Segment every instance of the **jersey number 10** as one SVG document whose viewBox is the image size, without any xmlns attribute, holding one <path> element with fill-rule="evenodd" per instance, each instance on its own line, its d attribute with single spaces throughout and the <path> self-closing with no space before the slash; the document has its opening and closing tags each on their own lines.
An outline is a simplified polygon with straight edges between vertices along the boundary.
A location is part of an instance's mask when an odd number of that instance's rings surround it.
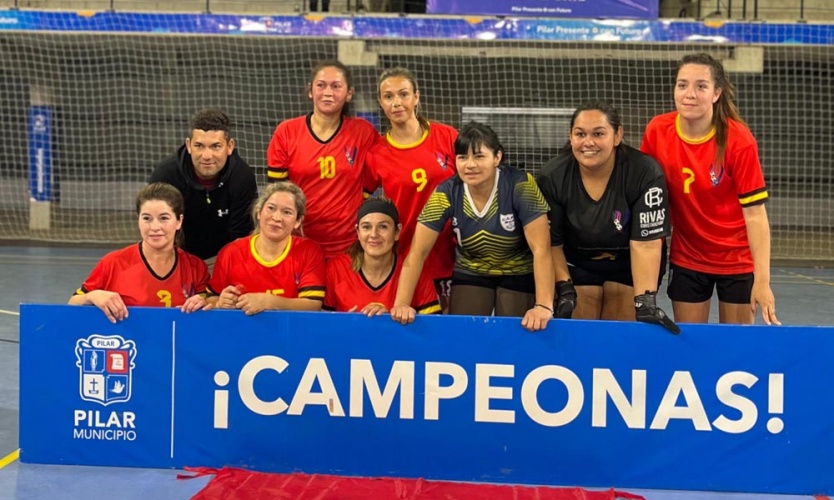
<svg viewBox="0 0 834 500">
<path fill-rule="evenodd" d="M 335 158 L 331 156 L 325 157 L 319 157 L 318 161 L 321 173 L 321 179 L 334 179 L 336 172 L 336 163 Z"/>
</svg>

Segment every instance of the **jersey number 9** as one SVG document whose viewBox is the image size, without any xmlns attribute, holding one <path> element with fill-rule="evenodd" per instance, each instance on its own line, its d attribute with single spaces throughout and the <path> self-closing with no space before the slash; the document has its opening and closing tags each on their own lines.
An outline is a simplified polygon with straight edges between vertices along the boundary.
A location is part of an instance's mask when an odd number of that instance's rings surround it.
<svg viewBox="0 0 834 500">
<path fill-rule="evenodd" d="M 425 170 L 421 168 L 418 168 L 413 170 L 411 174 L 413 182 L 417 185 L 416 191 L 421 192 L 426 186 L 428 182 L 427 175 Z"/>
</svg>

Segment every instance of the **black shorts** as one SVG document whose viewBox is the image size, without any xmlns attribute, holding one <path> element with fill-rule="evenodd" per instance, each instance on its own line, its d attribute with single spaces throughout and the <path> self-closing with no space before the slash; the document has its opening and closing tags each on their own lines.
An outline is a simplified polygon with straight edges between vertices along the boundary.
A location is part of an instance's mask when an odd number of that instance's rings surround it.
<svg viewBox="0 0 834 500">
<path fill-rule="evenodd" d="M 526 293 L 535 293 L 535 281 L 532 273 L 521 275 L 491 276 L 475 275 L 454 272 L 452 279 L 452 286 L 473 286 L 487 288 L 494 290 L 499 287 L 510 290 Z"/>
<path fill-rule="evenodd" d="M 615 282 L 629 287 L 633 287 L 633 278 L 631 268 L 631 264 L 629 258 L 617 261 L 584 261 L 569 264 L 568 268 L 572 281 L 575 286 L 602 286 L 606 282 Z M 661 260 L 658 275 L 658 290 L 666 271 L 666 261 L 665 246 L 664 251 L 661 255 Z"/>
<path fill-rule="evenodd" d="M 433 281 L 436 292 L 439 297 L 450 297 L 451 290 L 452 278 L 448 277 L 446 278 L 434 279 Z"/>
<path fill-rule="evenodd" d="M 716 289 L 719 301 L 732 304 L 749 304 L 751 296 L 754 277 L 753 273 L 747 273 L 727 275 L 718 275 L 699 272 L 670 264 L 670 277 L 667 289 L 667 294 L 672 301 L 691 303 L 700 303 L 711 299 L 714 289 Z"/>
<path fill-rule="evenodd" d="M 624 261 L 623 265 L 614 268 L 606 265 L 606 269 L 602 269 L 592 263 L 582 263 L 582 265 L 569 265 L 568 268 L 572 281 L 575 286 L 603 286 L 604 282 L 616 282 L 631 287 L 633 283 L 630 264 Z"/>
</svg>

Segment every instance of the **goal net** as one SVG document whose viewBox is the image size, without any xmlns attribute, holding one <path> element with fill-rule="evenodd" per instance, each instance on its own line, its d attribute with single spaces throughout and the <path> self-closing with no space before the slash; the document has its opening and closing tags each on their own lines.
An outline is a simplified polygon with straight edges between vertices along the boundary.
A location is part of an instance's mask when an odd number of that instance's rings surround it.
<svg viewBox="0 0 834 500">
<path fill-rule="evenodd" d="M 230 115 L 240 154 L 258 171 L 259 183 L 265 183 L 265 150 L 277 122 L 310 111 L 304 88 L 312 65 L 323 59 L 338 58 L 353 68 L 356 89 L 355 110 L 385 128 L 376 100 L 376 80 L 381 71 L 392 66 L 408 66 L 419 81 L 422 107 L 429 119 L 457 126 L 473 118 L 495 125 L 511 162 L 535 173 L 568 138 L 567 119 L 577 104 L 592 98 L 606 98 L 621 110 L 627 143 L 637 146 L 650 117 L 673 109 L 672 88 L 676 61 L 687 52 L 707 51 L 724 61 L 736 86 L 740 111 L 758 140 L 771 198 L 768 208 L 774 233 L 774 257 L 834 260 L 834 185 L 832 118 L 834 114 L 833 46 L 821 43 L 834 37 L 821 25 L 747 25 L 764 40 L 796 39 L 803 43 L 707 43 L 692 34 L 679 35 L 680 41 L 627 41 L 569 33 L 549 40 L 535 34 L 507 39 L 496 36 L 510 20 L 491 20 L 492 31 L 468 31 L 466 38 L 447 26 L 461 20 L 426 18 L 329 18 L 325 34 L 320 20 L 300 17 L 248 18 L 233 16 L 193 16 L 206 26 L 237 22 L 235 33 L 180 33 L 174 24 L 186 16 L 122 14 L 110 31 L 67 31 L 59 29 L 10 29 L 0 12 L 0 110 L 0 238 L 95 243 L 120 243 L 138 240 L 133 198 L 147 179 L 155 162 L 174 153 L 187 135 L 189 115 L 203 107 L 220 107 Z M 132 16 L 148 26 L 142 33 L 117 24 Z M 605 22 L 586 21 L 584 25 L 605 27 Z"/>
</svg>

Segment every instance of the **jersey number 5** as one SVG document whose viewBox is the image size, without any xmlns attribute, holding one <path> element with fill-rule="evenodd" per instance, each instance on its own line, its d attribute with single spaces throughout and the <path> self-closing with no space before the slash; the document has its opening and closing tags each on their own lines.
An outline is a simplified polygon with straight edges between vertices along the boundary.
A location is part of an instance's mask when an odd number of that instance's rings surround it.
<svg viewBox="0 0 834 500">
<path fill-rule="evenodd" d="M 688 176 L 684 181 L 684 186 L 683 190 L 685 194 L 690 194 L 690 183 L 694 182 L 695 176 L 695 172 L 688 168 L 682 168 L 682 173 Z"/>
<path fill-rule="evenodd" d="M 321 179 L 331 179 L 335 177 L 336 171 L 336 163 L 335 158 L 331 156 L 325 157 L 319 157 L 318 161 L 321 173 Z"/>
<path fill-rule="evenodd" d="M 428 182 L 427 175 L 426 171 L 422 168 L 418 168 L 413 170 L 411 174 L 413 182 L 417 185 L 416 191 L 421 192 L 426 186 Z"/>
</svg>

